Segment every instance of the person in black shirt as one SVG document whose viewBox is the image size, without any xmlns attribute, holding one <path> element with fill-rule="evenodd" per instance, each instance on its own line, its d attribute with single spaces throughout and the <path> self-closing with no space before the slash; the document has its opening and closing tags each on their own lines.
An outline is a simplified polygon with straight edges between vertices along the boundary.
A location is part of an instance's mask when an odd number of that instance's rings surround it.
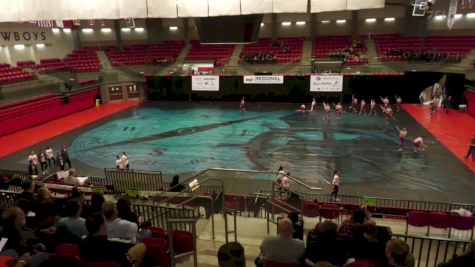
<svg viewBox="0 0 475 267">
<path fill-rule="evenodd" d="M 179 179 L 179 175 L 174 175 L 173 178 L 172 182 L 170 184 L 170 192 L 180 192 L 184 190 L 185 188 L 181 183 L 180 185 Z"/>
<path fill-rule="evenodd" d="M 135 223 L 140 227 L 139 216 L 133 212 L 132 211 L 130 207 L 131 204 L 128 196 L 125 195 L 119 199 L 117 203 L 118 217 L 124 220 Z"/>
<path fill-rule="evenodd" d="M 469 146 L 468 151 L 465 157 L 465 159 L 469 159 L 468 158 L 471 154 L 472 160 L 472 162 L 475 163 L 475 135 L 473 135 L 471 142 Z"/>
</svg>

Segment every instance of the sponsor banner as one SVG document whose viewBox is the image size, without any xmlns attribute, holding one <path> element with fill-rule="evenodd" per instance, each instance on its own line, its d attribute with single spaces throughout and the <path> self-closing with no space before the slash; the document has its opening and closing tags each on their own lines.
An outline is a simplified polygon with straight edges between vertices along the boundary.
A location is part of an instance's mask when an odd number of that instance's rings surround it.
<svg viewBox="0 0 475 267">
<path fill-rule="evenodd" d="M 310 76 L 310 91 L 313 92 L 342 92 L 343 90 L 343 76 L 341 75 L 313 75 L 315 76 Z"/>
<path fill-rule="evenodd" d="M 258 75 L 256 76 L 251 75 L 247 76 L 243 76 L 244 82 L 244 84 L 283 84 L 284 82 L 284 76 L 270 75 Z"/>
<path fill-rule="evenodd" d="M 192 76 L 192 91 L 219 91 L 219 76 L 208 76 L 202 75 L 204 76 Z"/>
<path fill-rule="evenodd" d="M 45 29 L 27 29 L 23 30 L 17 29 L 19 30 L 0 29 L 0 45 L 4 45 L 27 44 L 48 44 L 53 42 L 52 30 L 44 28 Z"/>
</svg>

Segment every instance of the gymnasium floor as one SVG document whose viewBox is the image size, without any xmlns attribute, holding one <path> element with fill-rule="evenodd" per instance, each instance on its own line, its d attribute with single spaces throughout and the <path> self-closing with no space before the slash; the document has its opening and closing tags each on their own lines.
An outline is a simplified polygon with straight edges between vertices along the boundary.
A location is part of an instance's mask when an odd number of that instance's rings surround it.
<svg viewBox="0 0 475 267">
<path fill-rule="evenodd" d="M 330 121 L 323 121 L 321 108 L 315 113 L 300 114 L 295 111 L 299 104 L 249 103 L 245 114 L 240 114 L 237 103 L 212 103 L 124 102 L 104 105 L 101 110 L 92 109 L 61 119 L 63 123 L 53 122 L 12 135 L 0 138 L 0 165 L 2 169 L 26 169 L 28 151 L 50 145 L 57 151 L 62 144 L 68 144 L 74 168 L 80 173 L 86 175 L 103 175 L 103 167 L 115 168 L 115 155 L 126 151 L 129 155 L 131 168 L 145 170 L 159 170 L 168 176 L 178 173 L 184 177 L 209 168 L 275 170 L 281 165 L 294 176 L 310 185 L 322 187 L 324 192 L 331 191 L 328 182 L 335 168 L 340 170 L 343 183 L 340 189 L 342 194 L 410 199 L 431 201 L 475 203 L 474 184 L 475 175 L 472 163 L 462 158 L 475 127 L 475 119 L 465 114 L 454 113 L 444 117 L 442 111 L 428 119 L 426 109 L 413 105 L 406 105 L 405 109 L 395 115 L 395 121 L 386 126 L 383 116 L 360 116 L 346 111 L 340 120 L 336 120 L 333 113 Z M 403 152 L 398 152 L 398 135 L 395 125 L 408 128 L 410 140 L 418 136 L 425 136 L 429 147 L 421 154 L 414 154 L 410 141 Z M 238 187 L 255 190 L 252 180 L 242 179 Z M 452 129 L 463 133 L 443 132 L 442 129 Z M 453 127 L 451 123 L 464 126 Z"/>
</svg>

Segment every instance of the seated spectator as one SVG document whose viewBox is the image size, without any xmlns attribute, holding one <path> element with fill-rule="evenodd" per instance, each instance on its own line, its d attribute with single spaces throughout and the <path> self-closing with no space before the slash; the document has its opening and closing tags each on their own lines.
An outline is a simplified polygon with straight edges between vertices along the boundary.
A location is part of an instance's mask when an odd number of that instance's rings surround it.
<svg viewBox="0 0 475 267">
<path fill-rule="evenodd" d="M 140 266 L 146 251 L 145 245 L 141 243 L 134 245 L 118 242 L 109 241 L 107 234 L 108 230 L 106 221 L 104 217 L 101 213 L 94 213 L 87 218 L 86 223 L 86 227 L 90 234 L 80 243 L 79 248 L 81 258 L 86 261 L 97 262 L 107 262 L 114 261 L 119 262 L 122 266 L 127 267 L 131 266 L 134 261 L 136 266 Z"/>
<path fill-rule="evenodd" d="M 101 194 L 95 193 L 91 195 L 91 200 L 90 204 L 88 208 L 88 213 L 89 215 L 93 213 L 100 212 L 101 212 L 103 203 L 105 202 L 104 196 Z"/>
<path fill-rule="evenodd" d="M 24 200 L 22 207 L 26 215 L 28 212 L 33 210 L 35 202 L 36 202 L 36 198 L 34 194 L 35 190 L 35 184 L 33 180 L 31 179 L 24 179 L 21 183 L 21 187 L 23 191 L 17 196 L 16 200 Z"/>
<path fill-rule="evenodd" d="M 126 220 L 130 222 L 135 223 L 139 226 L 141 224 L 139 216 L 131 210 L 130 204 L 130 199 L 126 194 L 119 199 L 117 203 L 118 217 L 124 220 Z"/>
<path fill-rule="evenodd" d="M 454 255 L 454 257 L 446 263 L 442 263 L 437 266 L 440 267 L 458 267 L 475 266 L 475 240 L 469 244 L 467 248 L 463 253 L 462 255 L 458 256 L 459 255 Z"/>
<path fill-rule="evenodd" d="M 305 250 L 305 246 L 302 240 L 294 239 L 292 237 L 293 231 L 292 222 L 289 218 L 285 218 L 280 220 L 278 226 L 279 236 L 267 236 L 263 241 L 260 246 L 261 252 L 261 260 L 265 259 L 277 262 L 284 263 L 296 263 L 300 262 Z"/>
<path fill-rule="evenodd" d="M 244 254 L 244 249 L 242 245 L 236 242 L 231 242 L 226 244 L 225 244 L 220 247 L 218 253 L 218 261 L 219 267 L 244 267 L 246 264 L 246 262 Z"/>
<path fill-rule="evenodd" d="M 353 235 L 353 230 L 357 225 L 361 225 L 366 222 L 369 218 L 368 211 L 364 208 L 359 208 L 361 209 L 354 210 L 351 217 L 343 222 L 340 226 L 338 233 L 339 236 L 347 237 L 351 238 Z"/>
<path fill-rule="evenodd" d="M 179 175 L 174 175 L 171 183 L 170 184 L 170 192 L 180 192 L 184 190 L 185 188 L 181 183 L 180 185 L 179 179 Z"/>
<path fill-rule="evenodd" d="M 51 195 L 51 191 L 45 187 L 41 187 L 38 191 L 38 197 L 35 206 L 34 210 L 36 210 L 36 220 L 38 224 L 38 229 L 45 229 L 53 226 L 54 225 L 57 213 L 56 212 L 56 207 Z"/>
<path fill-rule="evenodd" d="M 102 206 L 102 211 L 106 220 L 107 224 L 107 236 L 110 238 L 115 238 L 130 242 L 131 243 L 135 243 L 138 230 L 137 224 L 129 221 L 118 218 L 118 213 L 117 208 L 115 203 L 109 201 L 105 201 Z"/>
<path fill-rule="evenodd" d="M 385 252 L 390 266 L 397 267 L 415 267 L 415 258 L 411 255 L 409 247 L 404 241 L 400 239 L 395 238 L 387 241 Z"/>
<path fill-rule="evenodd" d="M 347 259 L 349 258 L 346 243 L 342 240 L 337 238 L 337 227 L 336 223 L 329 221 L 325 221 L 318 224 L 315 231 L 314 235 L 309 237 L 307 240 L 307 245 L 304 258 L 307 265 L 312 266 L 321 261 L 326 261 L 332 264 L 340 266 L 344 264 Z"/>
<path fill-rule="evenodd" d="M 74 243 L 76 243 L 83 238 L 82 237 L 87 235 L 88 233 L 85 222 L 85 219 L 80 217 L 81 211 L 82 213 L 82 208 L 80 204 L 77 200 L 69 200 L 65 206 L 65 214 L 67 217 L 60 219 L 57 224 L 58 229 L 64 230 L 65 238 L 68 239 L 73 239 Z"/>
</svg>

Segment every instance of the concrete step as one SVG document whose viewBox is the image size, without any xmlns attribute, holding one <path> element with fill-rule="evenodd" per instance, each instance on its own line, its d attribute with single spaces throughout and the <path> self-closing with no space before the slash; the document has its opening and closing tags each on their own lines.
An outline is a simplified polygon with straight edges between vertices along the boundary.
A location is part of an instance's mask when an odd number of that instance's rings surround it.
<svg viewBox="0 0 475 267">
<path fill-rule="evenodd" d="M 242 44 L 237 44 L 234 49 L 230 60 L 227 66 L 238 66 L 239 64 L 239 56 L 242 50 L 244 45 Z"/>
<path fill-rule="evenodd" d="M 105 70 L 111 70 L 112 68 L 111 64 L 105 52 L 106 51 L 98 50 L 96 53 L 101 63 L 102 69 Z"/>
<path fill-rule="evenodd" d="M 376 48 L 376 46 L 373 40 L 371 39 L 367 39 L 369 40 L 365 40 L 365 45 L 367 49 L 368 64 L 369 63 L 371 64 L 378 63 Z"/>
<path fill-rule="evenodd" d="M 303 42 L 302 53 L 301 64 L 306 65 L 310 65 L 311 63 L 312 51 L 313 47 L 312 41 L 305 41 Z"/>
</svg>

